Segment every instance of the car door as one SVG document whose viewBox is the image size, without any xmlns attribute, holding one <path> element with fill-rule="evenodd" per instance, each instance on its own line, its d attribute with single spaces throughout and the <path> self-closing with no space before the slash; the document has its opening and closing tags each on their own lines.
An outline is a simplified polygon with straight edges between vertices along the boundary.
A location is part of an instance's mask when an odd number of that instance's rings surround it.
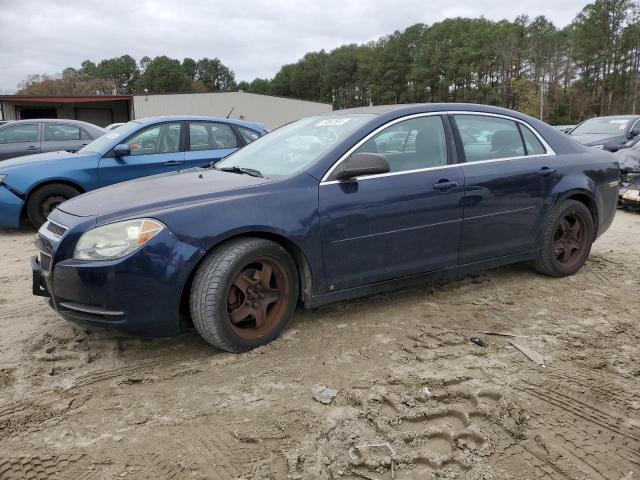
<svg viewBox="0 0 640 480">
<path fill-rule="evenodd" d="M 104 186 L 132 179 L 158 174 L 172 172 L 184 168 L 184 144 L 182 130 L 182 122 L 167 122 L 144 127 L 132 135 L 123 142 L 129 146 L 130 154 L 119 157 L 114 155 L 113 151 L 108 152 L 100 161 L 98 172 L 100 185 Z"/>
<path fill-rule="evenodd" d="M 37 121 L 32 123 L 21 123 L 5 125 L 0 130 L 0 160 L 26 155 L 34 154 L 40 152 L 40 125 Z"/>
<path fill-rule="evenodd" d="M 550 203 L 549 195 L 558 175 L 555 169 L 553 152 L 543 139 L 526 124 L 507 117 L 460 113 L 451 116 L 465 161 L 462 165 L 465 179 L 464 206 L 464 216 L 460 246 L 460 263 L 464 264 L 527 251 L 535 248 L 540 226 Z"/>
<path fill-rule="evenodd" d="M 216 162 L 232 153 L 242 145 L 241 141 L 230 125 L 216 122 L 198 121 L 189 121 L 187 149 L 185 153 L 185 168 L 199 167 L 203 167 Z"/>
<path fill-rule="evenodd" d="M 68 123 L 52 123 L 46 122 L 42 124 L 43 126 L 43 138 L 41 144 L 41 152 L 54 151 L 77 151 L 88 144 L 93 139 L 83 129 L 76 125 Z"/>
<path fill-rule="evenodd" d="M 374 153 L 385 156 L 391 169 L 389 173 L 362 177 L 349 181 L 337 181 L 330 172 L 319 186 L 319 208 L 325 273 L 330 290 L 339 290 L 424 272 L 455 266 L 458 262 L 458 248 L 462 218 L 462 200 L 464 188 L 462 167 L 452 164 L 451 137 L 447 119 L 439 115 L 425 114 L 394 122 L 363 141 L 352 153 Z M 390 133 L 402 134 L 402 138 L 413 138 L 416 142 L 387 142 Z"/>
</svg>

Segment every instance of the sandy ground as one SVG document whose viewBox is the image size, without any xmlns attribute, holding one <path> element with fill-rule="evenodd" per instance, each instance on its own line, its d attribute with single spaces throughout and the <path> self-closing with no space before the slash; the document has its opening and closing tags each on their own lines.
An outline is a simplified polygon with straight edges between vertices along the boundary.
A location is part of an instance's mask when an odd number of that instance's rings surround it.
<svg viewBox="0 0 640 480">
<path fill-rule="evenodd" d="M 638 289 L 640 278 L 640 214 L 619 213 L 612 228 L 595 244 L 589 263 L 577 276 L 564 279 L 544 278 L 523 265 L 503 268 L 438 286 L 426 286 L 333 305 L 298 314 L 282 339 L 248 354 L 234 355 L 216 351 L 193 334 L 166 340 L 144 340 L 104 331 L 90 332 L 63 321 L 40 299 L 31 296 L 28 258 L 33 252 L 33 231 L 0 233 L 0 479 L 34 478 L 91 479 L 133 478 L 254 479 L 432 479 L 640 479 L 640 338 Z M 339 391 L 332 404 L 324 405 L 312 400 L 311 387 L 322 383 Z M 542 354 L 547 367 L 537 366 L 510 345 L 511 339 Z M 489 345 L 484 349 L 468 341 L 471 336 L 481 336 Z M 516 338 L 490 336 L 480 331 L 512 332 Z M 388 441 L 394 453 L 385 448 L 361 446 Z"/>
</svg>

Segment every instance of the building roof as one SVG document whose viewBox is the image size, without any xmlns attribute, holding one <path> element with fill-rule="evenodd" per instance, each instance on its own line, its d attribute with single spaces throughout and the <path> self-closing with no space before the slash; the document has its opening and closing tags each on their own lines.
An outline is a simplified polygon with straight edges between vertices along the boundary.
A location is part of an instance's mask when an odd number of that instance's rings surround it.
<svg viewBox="0 0 640 480">
<path fill-rule="evenodd" d="M 8 101 L 24 103 L 84 103 L 103 102 L 123 100 L 130 100 L 134 97 L 131 95 L 119 95 L 115 96 L 109 95 L 81 96 L 39 96 L 17 95 L 0 95 L 0 101 Z"/>
</svg>

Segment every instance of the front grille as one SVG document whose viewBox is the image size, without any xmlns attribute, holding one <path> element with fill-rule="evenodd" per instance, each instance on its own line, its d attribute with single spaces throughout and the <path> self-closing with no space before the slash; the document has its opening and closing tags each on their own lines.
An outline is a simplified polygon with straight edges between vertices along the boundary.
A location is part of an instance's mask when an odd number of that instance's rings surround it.
<svg viewBox="0 0 640 480">
<path fill-rule="evenodd" d="M 59 237 L 61 237 L 65 234 L 68 229 L 65 227 L 57 224 L 50 221 L 48 221 L 47 228 L 48 231 Z"/>
</svg>

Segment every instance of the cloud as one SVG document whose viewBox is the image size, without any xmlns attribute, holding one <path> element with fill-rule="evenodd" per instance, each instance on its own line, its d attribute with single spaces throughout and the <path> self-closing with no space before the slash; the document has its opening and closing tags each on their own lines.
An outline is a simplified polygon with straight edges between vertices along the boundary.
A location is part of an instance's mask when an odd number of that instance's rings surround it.
<svg viewBox="0 0 640 480">
<path fill-rule="evenodd" d="M 90 59 L 94 61 L 127 54 L 139 60 L 143 56 L 167 55 L 174 58 L 218 57 L 236 73 L 237 80 L 251 80 L 257 77 L 272 77 L 284 63 L 293 63 L 307 52 L 323 49 L 328 50 L 347 43 L 363 43 L 419 22 L 430 23 L 454 16 L 483 16 L 493 19 L 512 19 L 523 13 L 532 16 L 545 15 L 559 26 L 565 26 L 585 4 L 585 0 L 523 0 L 516 2 L 501 0 L 460 0 L 453 7 L 450 0 L 368 0 L 324 0 L 320 2 L 304 2 L 277 0 L 246 0 L 242 2 L 229 2 L 202 0 L 150 0 L 142 1 L 120 0 L 49 0 L 0 0 L 0 66 L 0 90 L 15 90 L 19 81 L 34 73 L 57 73 L 67 66 L 78 67 L 83 60 Z"/>
</svg>

